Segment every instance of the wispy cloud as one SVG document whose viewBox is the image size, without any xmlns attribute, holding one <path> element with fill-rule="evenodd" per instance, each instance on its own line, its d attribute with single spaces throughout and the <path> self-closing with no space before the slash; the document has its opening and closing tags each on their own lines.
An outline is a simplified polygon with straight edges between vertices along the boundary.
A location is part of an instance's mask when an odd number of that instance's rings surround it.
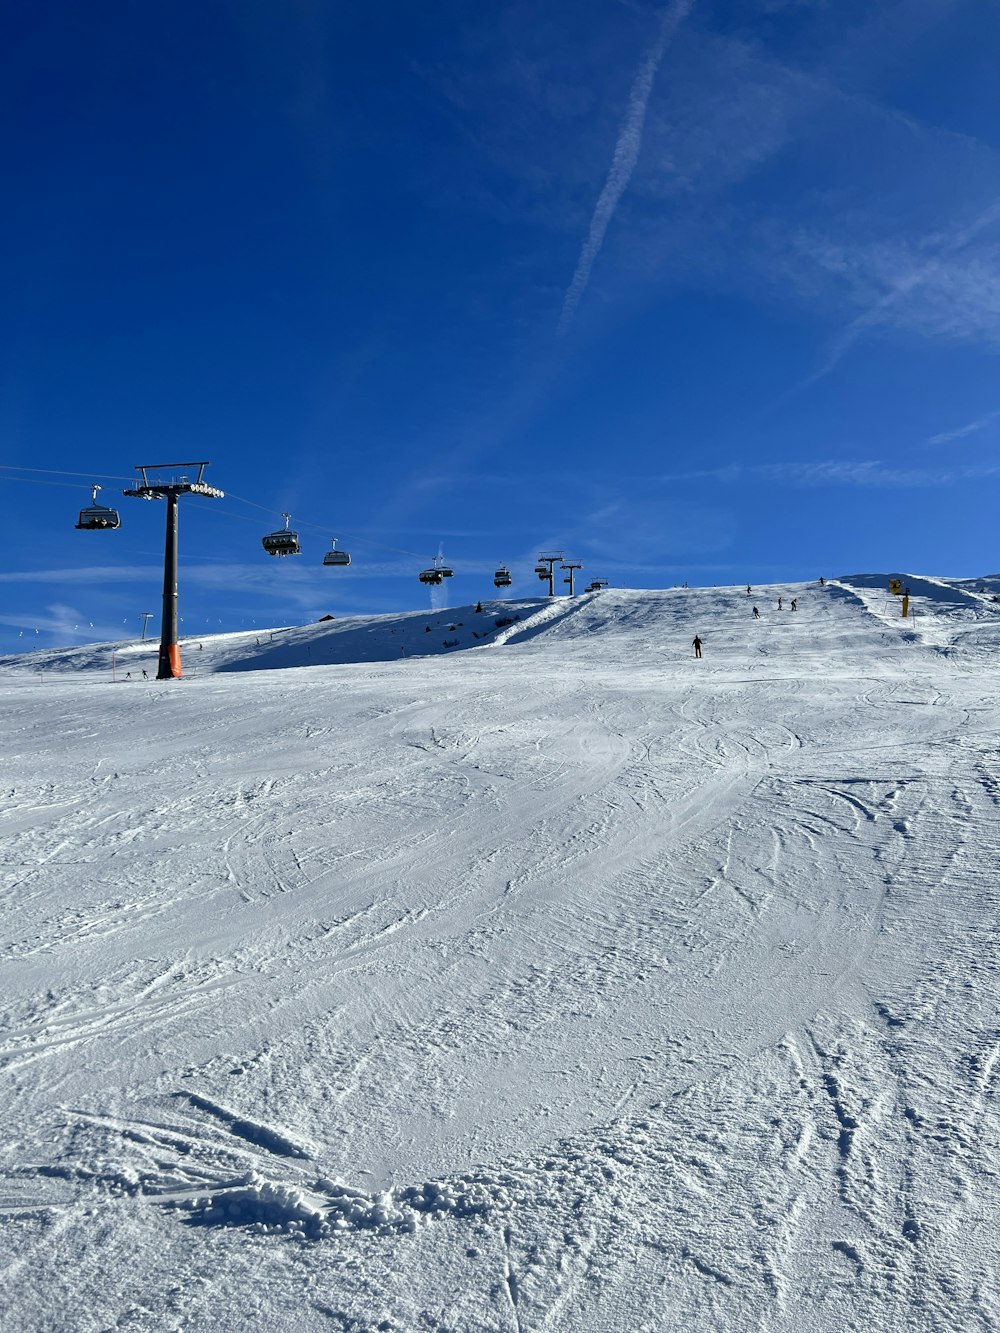
<svg viewBox="0 0 1000 1333">
<path fill-rule="evenodd" d="M 647 478 L 641 493 L 625 491 L 616 494 L 606 486 L 593 496 L 596 502 L 584 515 L 580 546 L 600 567 L 587 569 L 603 577 L 607 568 L 637 568 L 644 565 L 659 566 L 678 560 L 687 561 L 695 551 L 702 557 L 728 550 L 735 538 L 737 526 L 731 505 L 724 503 L 704 503 L 649 496 Z"/>
<path fill-rule="evenodd" d="M 733 484 L 749 479 L 757 479 L 784 486 L 804 488 L 819 488 L 839 485 L 869 488 L 898 487 L 929 487 L 958 482 L 984 479 L 1000 476 L 1000 464 L 974 465 L 956 468 L 901 468 L 881 460 L 818 460 L 809 462 L 792 462 L 726 465 L 711 469 L 703 469 L 660 475 L 658 479 L 661 483 L 684 481 L 711 481 Z"/>
<path fill-rule="evenodd" d="M 47 583 L 65 585 L 103 586 L 114 583 L 156 582 L 162 575 L 162 568 L 157 566 L 142 567 L 138 566 L 76 567 L 7 571 L 0 572 L 0 583 L 16 584 L 33 583 Z"/>
<path fill-rule="evenodd" d="M 881 297 L 843 328 L 828 344 L 822 360 L 815 370 L 796 386 L 796 391 L 811 387 L 830 373 L 851 349 L 867 332 L 889 320 L 897 306 L 919 289 L 925 287 L 944 273 L 949 260 L 960 252 L 985 230 L 1000 221 L 1000 200 L 996 200 L 969 223 L 948 236 L 936 238 L 936 245 L 930 257 L 903 273 Z"/>
<path fill-rule="evenodd" d="M 550 229 L 560 250 L 567 234 L 578 236 L 580 248 L 572 280 L 560 293 L 559 332 L 566 334 L 600 283 L 602 299 L 637 305 L 674 291 L 719 290 L 760 302 L 799 306 L 837 333 L 800 372 L 826 373 L 860 337 L 880 325 L 924 338 L 995 345 L 1000 340 L 998 256 L 985 235 L 949 254 L 956 215 L 973 218 L 998 195 L 1000 155 L 990 144 L 905 114 L 878 99 L 897 62 L 958 0 L 906 0 L 884 7 L 838 6 L 831 0 L 762 0 L 757 10 L 790 11 L 794 22 L 718 26 L 693 3 L 642 5 L 622 0 L 617 16 L 571 30 L 512 4 L 505 28 L 475 29 L 464 67 L 427 73 L 462 113 L 456 123 L 471 127 L 478 156 L 493 169 L 475 182 L 484 192 L 477 206 Z M 518 316 L 529 330 L 551 305 L 552 249 L 540 244 L 512 287 L 526 295 Z M 598 199 L 590 195 L 595 144 L 615 145 Z M 633 12 L 658 26 L 642 38 L 638 62 Z M 624 70 L 625 81 L 614 100 L 600 94 Z M 469 207 L 465 180 L 456 207 Z"/>
<path fill-rule="evenodd" d="M 632 84 L 627 112 L 618 136 L 606 182 L 596 204 L 572 280 L 565 294 L 558 330 L 561 336 L 567 331 L 589 282 L 594 263 L 601 248 L 610 222 L 633 173 L 640 151 L 647 106 L 657 72 L 667 46 L 674 33 L 693 8 L 693 0 L 674 0 L 663 12 L 657 37 L 641 63 Z"/>
<path fill-rule="evenodd" d="M 93 622 L 85 612 L 67 604 L 55 603 L 47 606 L 40 610 L 29 611 L 19 615 L 0 614 L 0 625 L 18 630 L 18 651 L 27 651 L 37 646 L 35 639 L 38 634 L 51 635 L 54 641 L 82 642 L 115 636 L 117 627 Z"/>
<path fill-rule="evenodd" d="M 927 439 L 927 443 L 931 445 L 946 444 L 979 432 L 1000 419 L 1000 410 L 994 410 L 975 420 L 961 427 L 933 435 Z"/>
<path fill-rule="evenodd" d="M 993 237 L 999 217 L 1000 156 L 989 146 L 964 135 L 920 123 L 864 92 L 838 87 L 835 69 L 804 70 L 779 60 L 768 50 L 690 27 L 685 32 L 679 69 L 649 103 L 640 162 L 616 217 L 616 239 L 627 211 L 628 244 L 616 247 L 617 266 L 651 289 L 657 279 L 741 291 L 752 298 L 807 306 L 815 316 L 839 318 L 838 331 L 819 352 L 811 374 L 789 392 L 796 392 L 831 372 L 858 340 L 881 325 L 930 339 L 995 344 L 1000 340 L 1000 283 Z M 769 193 L 754 192 L 753 173 L 774 166 Z M 848 44 L 861 58 L 866 39 L 863 32 Z M 792 193 L 786 183 L 795 177 L 805 184 Z"/>
</svg>

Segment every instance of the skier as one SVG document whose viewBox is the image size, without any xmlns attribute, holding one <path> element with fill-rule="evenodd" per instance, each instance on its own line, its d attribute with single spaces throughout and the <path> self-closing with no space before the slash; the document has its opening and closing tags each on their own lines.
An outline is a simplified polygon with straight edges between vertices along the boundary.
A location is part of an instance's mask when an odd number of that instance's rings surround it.
<svg viewBox="0 0 1000 1333">
<path fill-rule="evenodd" d="M 702 642 L 697 633 L 693 640 L 694 655 L 696 659 L 702 659 Z"/>
<path fill-rule="evenodd" d="M 752 608 L 753 618 L 758 619 L 760 618 L 760 614 L 758 609 L 756 605 Z"/>
<path fill-rule="evenodd" d="M 746 591 L 747 597 L 750 597 L 752 593 L 751 585 L 748 584 L 747 587 Z"/>
<path fill-rule="evenodd" d="M 779 595 L 778 602 L 778 609 L 779 611 L 783 609 L 783 598 Z"/>
<path fill-rule="evenodd" d="M 143 680 L 148 680 L 148 673 L 146 669 L 142 669 L 142 676 Z"/>
<path fill-rule="evenodd" d="M 797 611 L 797 599 L 793 598 L 791 601 L 790 606 L 793 611 Z"/>
<path fill-rule="evenodd" d="M 825 578 L 821 575 L 819 579 L 819 583 L 820 587 L 825 586 Z"/>
<path fill-rule="evenodd" d="M 126 673 L 125 680 L 131 680 L 131 673 L 130 671 Z"/>
</svg>

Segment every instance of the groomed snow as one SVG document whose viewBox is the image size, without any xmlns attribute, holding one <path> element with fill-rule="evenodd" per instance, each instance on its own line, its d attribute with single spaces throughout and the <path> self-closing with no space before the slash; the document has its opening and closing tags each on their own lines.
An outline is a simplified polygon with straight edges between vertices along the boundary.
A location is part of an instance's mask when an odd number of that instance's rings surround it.
<svg viewBox="0 0 1000 1333">
<path fill-rule="evenodd" d="M 94 645 L 0 660 L 4 893 L 0 896 L 2 1148 L 0 1326 L 16 1330 L 195 1329 L 620 1333 L 667 1329 L 985 1329 L 997 1326 L 1000 1023 L 997 1004 L 1000 580 L 908 578 L 915 617 L 904 622 L 881 574 L 776 588 L 626 591 L 349 620 L 185 643 L 185 681 L 155 683 L 155 644 Z"/>
</svg>

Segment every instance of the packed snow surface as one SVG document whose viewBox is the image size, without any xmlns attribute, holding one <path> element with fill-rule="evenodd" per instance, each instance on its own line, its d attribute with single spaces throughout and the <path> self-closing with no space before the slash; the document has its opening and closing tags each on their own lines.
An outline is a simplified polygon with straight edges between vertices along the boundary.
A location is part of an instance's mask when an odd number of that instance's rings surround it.
<svg viewBox="0 0 1000 1333">
<path fill-rule="evenodd" d="M 622 1333 L 666 1329 L 988 1329 L 999 1323 L 997 926 L 1000 783 L 1000 580 L 911 579 L 911 619 L 875 574 L 781 588 L 632 591 L 362 619 L 185 643 L 185 680 L 156 683 L 153 645 L 98 645 L 0 660 L 4 893 L 0 896 L 2 1141 L 0 1323 L 9 1329 L 296 1329 Z"/>
</svg>

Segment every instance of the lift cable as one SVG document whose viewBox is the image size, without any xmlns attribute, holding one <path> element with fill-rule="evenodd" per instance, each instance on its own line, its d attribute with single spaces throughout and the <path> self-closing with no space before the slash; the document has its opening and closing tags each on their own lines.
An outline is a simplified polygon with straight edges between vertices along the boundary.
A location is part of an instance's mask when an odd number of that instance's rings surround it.
<svg viewBox="0 0 1000 1333">
<path fill-rule="evenodd" d="M 0 478 L 6 483 L 12 481 L 24 482 L 28 484 L 39 485 L 69 489 L 77 491 L 81 489 L 81 482 L 66 482 L 48 481 L 33 477 L 16 477 L 2 476 Z M 0 465 L 0 472 L 2 472 L 2 465 Z"/>
<path fill-rule="evenodd" d="M 347 540 L 375 546 L 388 551 L 418 559 L 425 559 L 424 555 L 402 548 L 396 547 L 369 537 L 365 537 L 338 529 L 338 541 L 341 537 Z M 244 497 L 237 496 L 232 491 L 227 491 L 228 498 L 250 505 L 271 515 L 275 515 L 276 511 L 273 506 L 265 506 Z M 319 532 L 328 533 L 328 527 L 307 521 L 296 519 L 297 526 Z"/>
<path fill-rule="evenodd" d="M 53 476 L 60 476 L 134 483 L 134 477 L 119 474 L 100 474 L 92 472 L 78 472 L 22 467 L 15 465 L 0 464 L 0 474 L 12 471 Z M 364 544 L 419 560 L 426 559 L 425 554 L 394 546 L 373 538 L 338 530 L 339 538 Z M 24 482 L 29 484 L 55 486 L 77 490 L 80 483 L 48 481 L 41 480 L 39 475 L 27 476 L 6 476 L 3 480 Z M 227 491 L 227 498 L 248 505 L 272 516 L 276 512 L 274 506 L 267 506 Z M 328 535 L 330 525 L 321 525 L 307 521 L 298 520 L 298 526 Z M 250 515 L 242 515 L 230 510 L 219 510 L 218 513 L 252 522 Z"/>
<path fill-rule="evenodd" d="M 135 481 L 135 477 L 129 476 L 124 476 L 119 472 L 60 472 L 53 468 L 22 468 L 15 463 L 0 463 L 0 472 L 40 472 L 42 476 L 57 477 L 95 477 L 100 481 Z M 31 477 L 8 477 L 8 481 L 31 481 Z M 56 481 L 49 481 L 49 485 L 57 485 Z"/>
</svg>

